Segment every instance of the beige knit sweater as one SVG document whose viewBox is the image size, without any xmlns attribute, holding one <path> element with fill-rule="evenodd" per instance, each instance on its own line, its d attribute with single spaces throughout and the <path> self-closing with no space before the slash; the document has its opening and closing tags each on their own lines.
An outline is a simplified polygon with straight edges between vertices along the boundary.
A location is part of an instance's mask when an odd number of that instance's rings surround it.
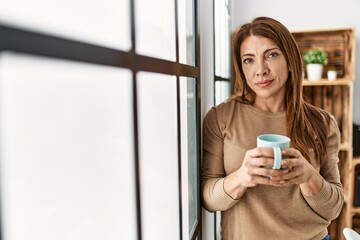
<svg viewBox="0 0 360 240">
<path fill-rule="evenodd" d="M 325 161 L 319 166 L 315 159 L 311 159 L 312 165 L 318 170 L 325 180 L 320 192 L 312 196 L 306 196 L 302 195 L 299 185 L 280 187 L 261 185 L 248 189 L 241 199 L 234 200 L 224 191 L 223 182 L 225 177 L 240 167 L 246 151 L 256 147 L 256 137 L 261 134 L 270 133 L 286 135 L 286 121 L 285 112 L 273 113 L 263 111 L 248 105 L 242 104 L 236 100 L 230 100 L 209 110 L 204 120 L 202 179 L 203 207 L 209 211 L 222 211 L 221 218 L 222 235 L 224 240 L 282 240 L 307 240 L 314 239 L 319 240 L 327 235 L 327 228 L 332 220 L 338 216 L 342 208 L 344 200 L 337 163 L 339 162 L 338 156 L 340 140 L 340 134 L 335 118 L 331 118 L 331 131 L 328 138 L 328 154 Z"/>
</svg>

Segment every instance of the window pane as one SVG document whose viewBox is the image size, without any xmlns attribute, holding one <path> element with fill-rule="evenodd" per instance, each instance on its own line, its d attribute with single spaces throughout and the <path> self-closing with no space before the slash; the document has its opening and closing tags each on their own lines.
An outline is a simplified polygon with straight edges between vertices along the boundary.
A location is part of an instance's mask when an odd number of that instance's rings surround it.
<svg viewBox="0 0 360 240">
<path fill-rule="evenodd" d="M 194 5 L 193 0 L 178 0 L 178 8 L 179 42 L 179 59 L 180 63 L 191 65 L 195 66 L 195 26 L 194 28 L 195 20 Z"/>
<path fill-rule="evenodd" d="M 174 61 L 176 60 L 175 43 L 175 9 L 173 0 L 135 0 L 136 34 L 136 52 L 139 54 Z"/>
<path fill-rule="evenodd" d="M 230 78 L 231 69 L 230 66 L 231 47 L 230 44 L 231 43 L 230 36 L 230 10 L 229 5 L 227 0 L 214 0 L 215 6 L 214 5 L 215 16 L 215 21 L 214 19 L 215 27 L 215 75 L 224 78 Z"/>
<path fill-rule="evenodd" d="M 199 204 L 198 199 L 198 170 L 197 165 L 198 161 L 197 148 L 197 134 L 196 105 L 196 87 L 194 78 L 190 78 L 180 77 L 181 115 L 181 145 L 182 149 L 181 153 L 182 159 L 182 186 L 183 220 L 184 236 L 189 236 L 194 230 L 199 220 L 198 211 Z"/>
<path fill-rule="evenodd" d="M 139 136 L 140 142 L 139 146 L 140 152 L 141 207 L 142 215 L 143 239 L 147 240 L 160 239 L 158 240 L 179 239 L 180 226 L 179 217 L 179 201 L 178 158 L 177 107 L 176 78 L 173 76 L 141 72 L 137 76 L 138 84 Z"/>
<path fill-rule="evenodd" d="M 0 58 L 0 120 L 1 200 L 2 238 L 8 240 L 91 239 L 136 239 L 136 217 L 134 172 L 131 73 L 125 70 L 88 64 L 83 64 L 12 53 L 1 53 Z"/>
<path fill-rule="evenodd" d="M 189 228 L 190 232 L 194 231 L 194 230 L 199 219 L 198 212 L 199 203 L 198 202 L 198 177 L 199 179 L 197 164 L 198 164 L 197 145 L 197 134 L 198 130 L 197 125 L 196 111 L 197 113 L 196 104 L 197 97 L 196 92 L 195 79 L 188 79 L 188 85 L 187 83 L 188 91 L 188 147 L 189 145 L 188 154 L 188 162 L 189 164 L 188 169 L 189 185 L 188 183 L 189 199 Z"/>
<path fill-rule="evenodd" d="M 42 0 L 0 0 L 0 23 L 13 25 L 54 35 L 105 46 L 126 51 L 131 48 L 130 27 L 130 9 L 129 0 L 75 0 L 77 1 L 69 0 L 54 1 Z"/>
<path fill-rule="evenodd" d="M 215 81 L 215 105 L 217 105 L 224 101 L 228 99 L 231 93 L 231 86 L 230 81 Z"/>
</svg>

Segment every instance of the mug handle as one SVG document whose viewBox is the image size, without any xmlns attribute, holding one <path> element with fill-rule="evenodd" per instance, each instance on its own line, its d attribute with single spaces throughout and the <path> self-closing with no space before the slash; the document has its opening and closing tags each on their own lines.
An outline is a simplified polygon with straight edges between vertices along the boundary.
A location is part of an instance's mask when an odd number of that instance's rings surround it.
<svg viewBox="0 0 360 240">
<path fill-rule="evenodd" d="M 274 164 L 273 169 L 280 169 L 281 167 L 282 158 L 281 149 L 280 147 L 273 147 L 274 153 Z"/>
</svg>

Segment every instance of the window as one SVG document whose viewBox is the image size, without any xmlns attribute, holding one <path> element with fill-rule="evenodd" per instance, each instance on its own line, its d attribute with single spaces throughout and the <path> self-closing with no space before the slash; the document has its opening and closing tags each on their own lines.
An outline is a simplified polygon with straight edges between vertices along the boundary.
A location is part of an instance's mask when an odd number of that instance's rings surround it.
<svg viewBox="0 0 360 240">
<path fill-rule="evenodd" d="M 231 91 L 231 38 L 230 17 L 231 19 L 230 10 L 230 0 L 214 0 L 214 46 L 215 50 L 214 55 L 215 77 L 214 75 L 215 83 L 215 89 L 214 100 L 216 106 L 230 97 Z M 221 240 L 221 229 L 220 225 L 221 219 L 221 215 L 219 211 L 214 214 L 214 218 L 215 239 Z"/>
<path fill-rule="evenodd" d="M 58 238 L 79 239 L 201 239 L 199 188 L 199 86 L 197 10 L 197 2 L 193 0 L 158 0 L 150 2 L 145 0 L 64 1 L 50 2 L 43 0 L 5 0 L 0 3 L 0 119 L 1 208 L 2 234 L 4 240 L 34 239 L 38 240 Z"/>
<path fill-rule="evenodd" d="M 215 52 L 214 56 L 215 76 L 215 103 L 216 105 L 227 99 L 230 95 L 231 91 L 231 42 L 230 17 L 230 4 L 229 0 L 214 0 L 214 38 Z"/>
<path fill-rule="evenodd" d="M 181 107 L 181 124 L 183 127 L 181 131 L 181 138 L 182 150 L 181 154 L 182 160 L 182 173 L 187 173 L 182 176 L 182 203 L 184 217 L 183 229 L 184 235 L 190 234 L 190 236 L 194 237 L 194 233 L 196 233 L 199 222 L 199 216 L 200 206 L 198 181 L 199 177 L 198 174 L 199 170 L 198 159 L 198 141 L 196 141 L 199 130 L 196 123 L 197 121 L 197 104 L 196 93 L 197 87 L 195 78 L 180 77 L 180 83 Z"/>
</svg>

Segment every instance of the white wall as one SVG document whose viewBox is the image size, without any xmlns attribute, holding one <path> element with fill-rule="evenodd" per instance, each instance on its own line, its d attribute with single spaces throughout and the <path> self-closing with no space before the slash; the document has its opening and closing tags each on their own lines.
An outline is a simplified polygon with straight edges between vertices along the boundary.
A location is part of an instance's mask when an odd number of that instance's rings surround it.
<svg viewBox="0 0 360 240">
<path fill-rule="evenodd" d="M 240 0 L 232 0 L 232 29 L 236 29 L 240 25 L 258 16 L 266 16 L 274 18 L 278 20 L 291 30 L 319 29 L 334 28 L 345 28 L 354 27 L 356 30 L 356 45 L 360 47 L 360 15 L 358 11 L 360 8 L 360 1 L 354 0 L 344 0 L 340 2 L 333 0 L 305 0 L 299 1 L 277 0 L 266 1 L 262 0 L 254 0 L 250 1 Z M 360 101 L 360 52 L 359 47 L 357 47 L 356 54 L 355 75 L 357 78 L 354 84 L 354 102 L 356 103 Z M 355 103 L 354 105 L 354 112 L 353 119 L 355 123 L 360 124 L 360 108 Z"/>
</svg>

